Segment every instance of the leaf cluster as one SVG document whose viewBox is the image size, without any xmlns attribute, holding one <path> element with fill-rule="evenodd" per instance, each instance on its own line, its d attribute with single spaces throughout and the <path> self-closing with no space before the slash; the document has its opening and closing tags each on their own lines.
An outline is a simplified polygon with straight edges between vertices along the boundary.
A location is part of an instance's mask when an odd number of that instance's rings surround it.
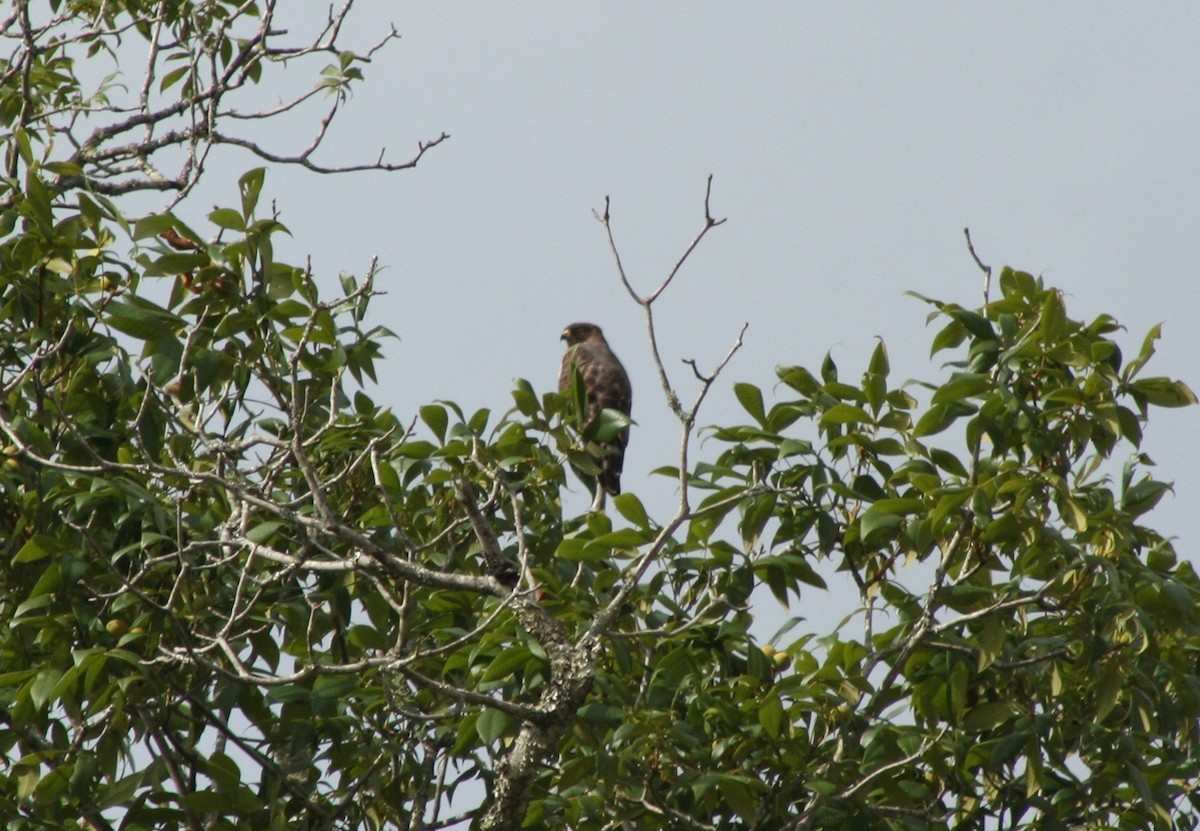
<svg viewBox="0 0 1200 831">
<path fill-rule="evenodd" d="M 0 73 L 4 195 L 0 196 L 0 550 L 0 814 L 12 829 L 335 828 L 733 828 L 884 827 L 1189 828 L 1197 826 L 1200 588 L 1193 565 L 1146 522 L 1169 489 L 1140 447 L 1153 408 L 1196 403 L 1184 382 L 1146 375 L 1160 328 L 1126 361 L 1113 317 L 1072 320 L 1060 292 L 1027 273 L 1004 269 L 997 299 L 974 309 L 931 299 L 932 353 L 947 359 L 935 381 L 896 385 L 883 342 L 854 381 L 827 357 L 817 370 L 782 365 L 773 391 L 747 382 L 734 386 L 747 422 L 709 428 L 708 455 L 693 462 L 687 452 L 697 409 L 718 374 L 704 375 L 694 409 L 685 410 L 653 352 L 683 439 L 677 465 L 658 468 L 682 489 L 676 512 L 663 517 L 626 492 L 605 513 L 564 514 L 567 469 L 594 476 L 596 447 L 630 424 L 610 411 L 586 426 L 578 388 L 560 396 L 519 380 L 504 414 L 440 400 L 397 414 L 371 397 L 390 332 L 370 322 L 378 265 L 334 281 L 276 257 L 285 226 L 263 206 L 266 169 L 246 171 L 220 206 L 196 218 L 185 201 L 134 216 L 124 195 L 139 189 L 189 193 L 212 146 L 234 144 L 268 161 L 326 170 L 312 158 L 367 57 L 334 47 L 344 10 L 312 42 L 282 46 L 273 3 L 22 3 L 1 34 L 13 48 Z M 309 149 L 286 156 L 227 132 L 226 123 L 286 114 L 309 96 L 261 112 L 234 106 L 277 62 L 333 54 L 312 91 L 330 106 Z M 127 101 L 116 78 L 87 90 L 76 65 L 130 43 L 147 47 L 152 68 Z M 796 613 L 763 644 L 753 616 L 770 595 Z M 833 631 L 815 630 L 815 610 L 847 586 L 854 599 Z M 688 254 L 653 294 L 633 298 L 648 312 Z M 178 163 L 165 177 L 153 159 Z"/>
</svg>

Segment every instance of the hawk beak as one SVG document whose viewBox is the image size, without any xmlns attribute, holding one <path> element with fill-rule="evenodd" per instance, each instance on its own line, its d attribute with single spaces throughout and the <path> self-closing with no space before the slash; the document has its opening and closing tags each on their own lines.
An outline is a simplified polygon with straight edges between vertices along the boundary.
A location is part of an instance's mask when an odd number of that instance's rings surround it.
<svg viewBox="0 0 1200 831">
<path fill-rule="evenodd" d="M 564 329 L 560 336 L 560 340 L 568 340 L 569 330 L 565 329 Z"/>
</svg>

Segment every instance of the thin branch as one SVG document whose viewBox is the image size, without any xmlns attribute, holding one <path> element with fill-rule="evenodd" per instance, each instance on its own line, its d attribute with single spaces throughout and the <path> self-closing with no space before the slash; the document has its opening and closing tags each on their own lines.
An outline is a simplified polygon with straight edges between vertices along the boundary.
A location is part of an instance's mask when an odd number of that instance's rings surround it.
<svg viewBox="0 0 1200 831">
<path fill-rule="evenodd" d="M 826 798 L 818 794 L 814 796 L 805 809 L 787 828 L 791 831 L 801 831 L 810 827 L 816 816 L 819 808 L 827 801 L 840 801 L 849 799 L 887 773 L 907 767 L 925 755 L 941 737 L 944 731 L 937 735 L 927 737 L 916 750 L 904 756 L 873 769 L 835 796 Z"/>
<path fill-rule="evenodd" d="M 313 162 L 309 157 L 316 148 L 315 144 L 300 154 L 283 154 L 268 150 L 256 142 L 222 133 L 214 132 L 211 139 L 216 143 L 242 147 L 265 161 L 298 166 L 319 174 L 336 174 L 363 171 L 379 171 L 390 172 L 410 169 L 415 167 L 428 151 L 450 138 L 449 134 L 444 132 L 435 139 L 418 142 L 417 152 L 405 162 L 397 163 L 387 163 L 382 160 L 386 150 L 382 150 L 375 162 L 335 166 L 321 165 Z"/>
<path fill-rule="evenodd" d="M 457 687 L 428 677 L 402 664 L 397 667 L 400 673 L 417 684 L 455 701 L 484 706 L 499 710 L 523 722 L 538 724 L 545 723 L 548 714 L 541 708 L 520 704 L 504 699 L 496 698 L 467 689 Z"/>
<path fill-rule="evenodd" d="M 724 223 L 725 219 L 713 219 L 710 206 L 711 190 L 713 177 L 710 173 L 707 179 L 704 207 L 705 215 L 703 226 L 686 248 L 657 288 L 646 296 L 641 296 L 634 288 L 625 270 L 615 238 L 611 218 L 611 199 L 606 195 L 603 213 L 593 211 L 593 215 L 604 227 L 609 247 L 621 282 L 630 296 L 644 310 L 652 358 L 659 377 L 660 384 L 670 408 L 680 420 L 686 420 L 687 415 L 683 409 L 678 395 L 668 377 L 658 344 L 653 312 L 653 304 L 674 279 L 700 242 L 712 228 Z"/>
<path fill-rule="evenodd" d="M 711 229 L 727 222 L 726 218 L 716 219 L 712 216 L 710 205 L 713 175 L 709 174 L 707 178 L 704 205 L 705 219 L 703 227 L 683 252 L 659 287 L 642 300 L 643 305 L 648 305 L 654 302 L 669 286 L 693 252 Z"/>
<path fill-rule="evenodd" d="M 992 275 L 992 270 L 990 266 L 984 264 L 977 254 L 972 241 L 969 228 L 964 228 L 964 233 L 968 247 L 969 252 L 977 265 L 983 273 L 983 293 L 984 307 L 989 303 L 990 286 Z"/>
</svg>

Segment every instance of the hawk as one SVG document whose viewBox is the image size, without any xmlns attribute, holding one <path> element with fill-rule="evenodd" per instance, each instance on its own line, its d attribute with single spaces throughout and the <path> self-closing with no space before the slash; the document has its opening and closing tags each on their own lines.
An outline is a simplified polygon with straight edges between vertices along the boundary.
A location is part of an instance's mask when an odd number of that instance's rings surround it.
<svg viewBox="0 0 1200 831">
<path fill-rule="evenodd" d="M 561 337 L 568 346 L 561 363 L 558 388 L 561 394 L 571 390 L 573 370 L 579 370 L 587 403 L 586 421 L 581 426 L 581 432 L 591 425 L 603 409 L 611 409 L 630 415 L 632 394 L 630 380 L 622 364 L 611 350 L 600 328 L 593 323 L 572 323 L 563 330 Z M 626 426 L 612 440 L 601 444 L 606 452 L 594 459 L 600 470 L 592 511 L 603 508 L 606 494 L 620 494 L 620 478 L 630 429 Z"/>
</svg>

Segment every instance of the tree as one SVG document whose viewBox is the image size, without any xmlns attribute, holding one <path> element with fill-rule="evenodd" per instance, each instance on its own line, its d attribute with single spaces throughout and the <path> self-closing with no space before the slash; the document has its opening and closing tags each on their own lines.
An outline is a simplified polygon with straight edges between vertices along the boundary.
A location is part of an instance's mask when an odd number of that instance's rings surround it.
<svg viewBox="0 0 1200 831">
<path fill-rule="evenodd" d="M 1168 489 L 1138 450 L 1151 408 L 1195 403 L 1183 382 L 1144 375 L 1159 329 L 1127 361 L 1112 317 L 1072 320 L 1057 289 L 1006 267 L 977 309 L 933 300 L 934 354 L 950 353 L 939 377 L 919 389 L 894 385 L 882 342 L 856 382 L 833 365 L 780 367 L 777 398 L 748 382 L 734 386 L 749 423 L 710 428 L 718 453 L 693 460 L 699 408 L 741 342 L 710 372 L 692 363 L 697 391 L 689 403 L 654 346 L 664 403 L 680 421 L 679 457 L 659 471 L 680 483 L 672 515 L 653 517 L 634 492 L 617 496 L 609 513 L 563 515 L 566 467 L 596 473 L 581 440 L 578 399 L 517 384 L 512 410 L 499 415 L 440 401 L 400 415 L 377 405 L 369 392 L 388 332 L 369 323 L 375 264 L 323 297 L 321 276 L 274 258 L 281 223 L 258 205 L 266 171 L 249 169 L 203 225 L 180 218 L 210 152 L 232 145 L 272 163 L 313 167 L 327 127 L 365 59 L 336 45 L 345 9 L 304 46 L 283 46 L 275 3 L 18 2 L 1 30 L 11 50 L 2 77 L 4 193 L 0 203 L 0 501 L 7 568 L 0 580 L 0 808 L 12 829 L 441 828 L 469 822 L 479 828 L 1116 827 L 1197 826 L 1200 588 L 1193 566 L 1142 520 Z M 834 632 L 808 631 L 797 617 L 766 645 L 750 636 L 752 592 L 764 585 L 785 605 L 819 596 L 835 572 L 853 581 L 860 604 Z M 229 126 L 280 117 L 316 99 L 329 102 L 310 149 L 292 155 L 237 136 Z M 313 92 L 270 110 L 243 109 L 240 96 L 284 61 L 329 60 Z M 150 51 L 127 101 L 115 80 L 89 91 L 76 68 L 139 44 Z M 616 264 L 654 339 L 654 305 L 716 220 L 706 200 L 702 229 L 661 284 L 644 296 Z M 172 193 L 169 209 L 133 214 L 143 191 Z M 618 253 L 608 207 L 598 217 Z"/>
</svg>

